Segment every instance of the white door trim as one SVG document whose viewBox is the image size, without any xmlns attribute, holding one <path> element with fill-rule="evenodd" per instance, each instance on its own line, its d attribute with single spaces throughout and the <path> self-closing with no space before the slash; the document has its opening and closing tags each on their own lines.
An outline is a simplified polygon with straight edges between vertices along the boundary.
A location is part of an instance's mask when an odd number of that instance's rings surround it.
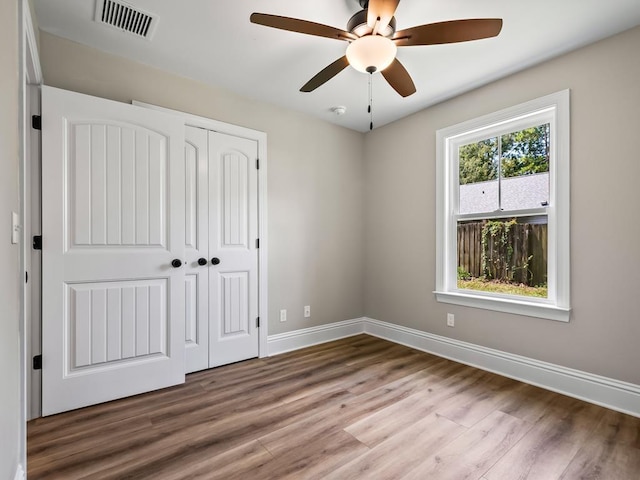
<svg viewBox="0 0 640 480">
<path fill-rule="evenodd" d="M 258 155 L 260 166 L 258 172 L 258 214 L 260 247 L 259 252 L 259 314 L 260 318 L 259 345 L 259 354 L 261 358 L 269 355 L 267 346 L 268 328 L 268 273 L 267 269 L 268 259 L 267 198 L 267 133 L 259 131 L 167 108 L 139 101 L 133 100 L 131 104 L 178 115 L 183 118 L 186 126 L 191 126 L 258 141 Z"/>
<path fill-rule="evenodd" d="M 34 135 L 34 130 L 30 128 L 30 116 L 40 112 L 39 95 L 32 95 L 32 87 L 42 85 L 42 76 L 36 36 L 28 0 L 21 0 L 18 4 L 20 23 L 19 39 L 20 111 L 18 126 L 20 142 L 20 203 L 22 228 L 20 238 L 20 324 L 19 328 L 21 365 L 20 372 L 21 399 L 19 416 L 21 425 L 20 440 L 20 463 L 16 472 L 16 478 L 24 478 L 23 467 L 26 463 L 26 420 L 40 415 L 40 400 L 39 389 L 32 391 L 32 381 L 39 383 L 39 375 L 32 380 L 31 358 L 34 341 L 39 343 L 39 295 L 32 294 L 40 288 L 34 280 L 39 277 L 39 255 L 34 255 L 30 239 L 33 234 L 31 222 L 31 218 L 39 219 L 39 204 L 33 203 L 30 198 L 34 187 L 39 189 L 39 178 L 33 173 L 39 170 L 39 135 Z M 33 326 L 36 326 L 37 338 L 32 338 Z M 29 282 L 24 281 L 25 272 L 29 273 Z M 36 276 L 31 275 L 34 269 L 38 272 Z"/>
</svg>

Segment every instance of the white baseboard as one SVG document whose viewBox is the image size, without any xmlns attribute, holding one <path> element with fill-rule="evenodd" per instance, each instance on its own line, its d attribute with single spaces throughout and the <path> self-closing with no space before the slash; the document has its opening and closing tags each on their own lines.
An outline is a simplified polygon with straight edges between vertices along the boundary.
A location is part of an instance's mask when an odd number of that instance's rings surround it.
<svg viewBox="0 0 640 480">
<path fill-rule="evenodd" d="M 22 465 L 18 465 L 16 471 L 14 478 L 14 480 L 25 480 L 25 473 L 23 468 Z"/>
<path fill-rule="evenodd" d="M 363 333 L 374 336 L 514 379 L 634 416 L 640 417 L 640 385 L 633 384 L 493 349 L 381 321 L 365 317 L 276 335 L 268 336 L 269 354 L 274 355 Z"/>
<path fill-rule="evenodd" d="M 275 355 L 299 349 L 364 333 L 365 318 L 358 318 L 356 319 L 348 320 L 320 326 L 297 330 L 280 334 L 273 335 L 269 335 L 267 341 L 269 355 Z"/>
</svg>

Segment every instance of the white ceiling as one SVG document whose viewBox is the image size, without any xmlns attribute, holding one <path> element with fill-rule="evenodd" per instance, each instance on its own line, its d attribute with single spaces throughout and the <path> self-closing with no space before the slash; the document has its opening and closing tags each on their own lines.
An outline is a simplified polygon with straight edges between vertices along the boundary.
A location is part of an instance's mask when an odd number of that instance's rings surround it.
<svg viewBox="0 0 640 480">
<path fill-rule="evenodd" d="M 357 0 L 302 1 L 298 0 L 129 0 L 128 3 L 159 16 L 158 26 L 151 41 L 121 32 L 93 21 L 95 0 L 34 0 L 37 20 L 42 30 L 104 51 L 211 84 L 224 87 L 239 94 L 303 112 L 358 131 L 369 129 L 367 74 L 360 73 L 349 67 L 312 93 L 301 93 L 298 89 L 323 68 L 344 54 L 347 43 L 330 39 L 299 34 L 252 24 L 248 21 L 252 11 L 293 17 L 346 29 L 347 20 L 360 9 Z M 451 97 L 532 65 L 640 24 L 640 0 L 402 0 L 396 12 L 397 30 L 422 24 L 464 18 L 504 18 L 504 25 L 499 37 L 460 44 L 398 48 L 398 58 L 410 73 L 417 87 L 417 94 L 402 99 L 377 73 L 373 77 L 374 126 L 381 126 Z M 347 113 L 337 117 L 330 109 L 340 105 L 347 107 Z"/>
</svg>

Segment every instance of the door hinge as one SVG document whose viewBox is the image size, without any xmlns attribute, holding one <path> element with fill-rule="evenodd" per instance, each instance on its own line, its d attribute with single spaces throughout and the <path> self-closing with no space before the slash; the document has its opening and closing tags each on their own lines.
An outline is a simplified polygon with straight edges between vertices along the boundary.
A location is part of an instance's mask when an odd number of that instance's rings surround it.
<svg viewBox="0 0 640 480">
<path fill-rule="evenodd" d="M 258 239 L 260 238 L 256 239 L 256 248 L 260 248 L 260 239 Z"/>
<path fill-rule="evenodd" d="M 42 236 L 40 235 L 38 235 L 33 237 L 33 249 L 36 250 L 42 250 Z"/>
<path fill-rule="evenodd" d="M 36 370 L 41 370 L 42 368 L 42 355 L 40 354 L 33 357 L 33 369 Z"/>
<path fill-rule="evenodd" d="M 25 283 L 28 283 L 28 273 L 29 272 L 25 271 Z"/>
<path fill-rule="evenodd" d="M 257 169 L 261 168 L 258 166 L 260 165 L 259 162 L 259 158 L 257 158 L 256 161 L 256 167 Z"/>
<path fill-rule="evenodd" d="M 260 328 L 260 317 L 257 317 L 256 320 L 256 327 L 259 328 Z"/>
<path fill-rule="evenodd" d="M 32 118 L 32 128 L 38 130 L 42 130 L 42 123 L 41 116 L 39 115 L 33 115 Z"/>
</svg>

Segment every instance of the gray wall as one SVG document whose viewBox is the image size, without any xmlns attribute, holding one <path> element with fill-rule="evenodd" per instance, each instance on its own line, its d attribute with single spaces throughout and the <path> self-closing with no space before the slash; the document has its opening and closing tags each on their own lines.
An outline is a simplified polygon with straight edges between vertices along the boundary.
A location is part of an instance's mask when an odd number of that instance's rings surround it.
<svg viewBox="0 0 640 480">
<path fill-rule="evenodd" d="M 0 187 L 0 277 L 0 456 L 0 478 L 13 479 L 20 457 L 21 434 L 20 407 L 20 389 L 19 324 L 20 320 L 19 259 L 19 246 L 10 244 L 9 228 L 12 211 L 20 212 L 19 191 L 19 161 L 18 116 L 19 112 L 18 25 L 17 1 L 2 1 L 0 5 Z"/>
<path fill-rule="evenodd" d="M 41 53 L 46 84 L 126 102 L 133 98 L 268 132 L 269 160 L 270 334 L 358 317 L 362 315 L 639 384 L 640 297 L 635 291 L 640 282 L 640 250 L 636 247 L 640 229 L 636 210 L 640 202 L 640 161 L 634 142 L 639 124 L 640 98 L 640 59 L 636 51 L 640 41 L 639 27 L 455 98 L 363 136 L 305 116 L 87 48 L 42 32 Z M 435 285 L 435 130 L 566 88 L 572 89 L 571 229 L 573 315 L 569 324 L 437 303 L 432 292 Z M 289 308 L 289 321 L 282 325 L 277 318 L 279 308 Z M 301 318 L 304 304 L 312 305 L 313 317 L 309 322 Z M 445 327 L 446 312 L 456 313 L 456 328 Z"/>
<path fill-rule="evenodd" d="M 238 96 L 229 92 L 98 51 L 43 32 L 40 36 L 40 52 L 45 84 L 118 101 L 129 102 L 133 99 L 155 104 L 266 132 L 268 137 L 269 307 L 269 335 L 363 316 L 364 300 L 362 276 L 364 252 L 362 248 L 364 229 L 363 217 L 363 135 L 304 115 Z M 288 309 L 287 323 L 279 323 L 279 311 L 282 307 Z M 312 315 L 310 319 L 303 319 L 303 305 L 311 305 Z"/>
<path fill-rule="evenodd" d="M 374 131 L 365 138 L 366 213 L 365 312 L 369 317 L 634 383 L 640 385 L 640 294 L 640 216 L 640 150 L 637 142 L 640 125 L 640 54 L 640 27 L 631 30 L 465 94 Z M 432 292 L 435 287 L 435 130 L 566 88 L 571 89 L 571 292 L 573 311 L 570 324 L 437 303 Z M 446 312 L 456 314 L 455 329 L 446 327 Z"/>
</svg>

